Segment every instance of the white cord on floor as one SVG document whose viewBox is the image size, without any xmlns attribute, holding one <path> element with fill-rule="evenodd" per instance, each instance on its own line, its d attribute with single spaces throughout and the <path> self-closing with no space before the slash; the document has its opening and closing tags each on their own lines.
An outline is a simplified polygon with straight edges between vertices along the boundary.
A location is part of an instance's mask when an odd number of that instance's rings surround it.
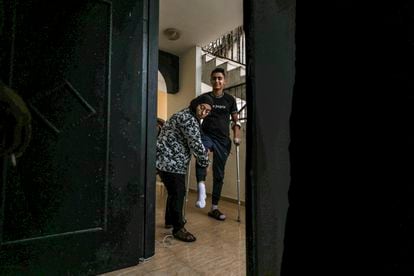
<svg viewBox="0 0 414 276">
<path fill-rule="evenodd" d="M 169 234 L 170 235 L 167 235 L 164 237 L 162 242 L 163 242 L 164 247 L 167 247 L 164 245 L 168 244 L 166 245 L 171 246 L 172 243 L 171 242 L 173 239 L 174 238 L 173 235 Z"/>
<path fill-rule="evenodd" d="M 172 240 L 174 239 L 173 235 L 169 233 L 164 233 L 166 234 L 162 240 L 163 241 L 157 241 L 156 239 L 156 242 L 160 244 L 165 248 L 167 248 L 171 246 L 172 244 Z"/>
</svg>

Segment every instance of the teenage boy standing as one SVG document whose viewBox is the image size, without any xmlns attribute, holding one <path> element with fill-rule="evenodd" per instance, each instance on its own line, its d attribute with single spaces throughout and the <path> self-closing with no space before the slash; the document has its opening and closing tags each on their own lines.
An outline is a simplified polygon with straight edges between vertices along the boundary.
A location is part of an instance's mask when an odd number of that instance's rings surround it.
<svg viewBox="0 0 414 276">
<path fill-rule="evenodd" d="M 209 116 L 205 118 L 201 126 L 202 132 L 202 139 L 204 146 L 208 151 L 213 153 L 213 182 L 212 205 L 208 215 L 218 220 L 223 220 L 227 217 L 218 209 L 218 203 L 220 199 L 223 183 L 225 166 L 231 147 L 231 142 L 229 130 L 230 116 L 232 122 L 231 127 L 233 131 L 233 142 L 237 147 L 240 143 L 239 133 L 240 131 L 240 124 L 238 121 L 238 114 L 237 105 L 234 97 L 224 92 L 226 80 L 225 70 L 221 68 L 216 68 L 211 73 L 211 82 L 213 91 L 209 93 L 213 99 L 213 105 L 212 110 Z M 198 199 L 195 206 L 199 208 L 204 208 L 206 204 L 206 196 L 205 181 L 207 169 L 196 164 L 196 176 L 198 184 Z"/>
</svg>

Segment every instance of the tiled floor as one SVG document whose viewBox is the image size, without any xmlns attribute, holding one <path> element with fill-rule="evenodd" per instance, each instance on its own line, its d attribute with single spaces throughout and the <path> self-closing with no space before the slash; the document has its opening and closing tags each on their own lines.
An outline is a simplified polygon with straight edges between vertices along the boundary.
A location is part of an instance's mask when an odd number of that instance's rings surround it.
<svg viewBox="0 0 414 276">
<path fill-rule="evenodd" d="M 151 258 L 136 266 L 104 274 L 101 276 L 140 275 L 152 275 L 156 276 L 173 275 L 232 275 L 237 276 L 246 274 L 245 255 L 245 222 L 244 224 L 245 210 L 242 205 L 240 217 L 242 222 L 237 222 L 238 207 L 237 204 L 224 201 L 220 202 L 220 210 L 226 214 L 227 219 L 222 222 L 206 216 L 209 209 L 210 197 L 208 199 L 206 208 L 202 209 L 198 209 L 194 207 L 196 195 L 190 192 L 187 204 L 186 215 L 187 221 L 186 228 L 197 237 L 197 241 L 193 243 L 186 243 L 173 239 L 168 230 L 164 229 L 164 205 L 166 193 L 157 184 L 156 236 L 156 246 L 155 255 Z"/>
</svg>

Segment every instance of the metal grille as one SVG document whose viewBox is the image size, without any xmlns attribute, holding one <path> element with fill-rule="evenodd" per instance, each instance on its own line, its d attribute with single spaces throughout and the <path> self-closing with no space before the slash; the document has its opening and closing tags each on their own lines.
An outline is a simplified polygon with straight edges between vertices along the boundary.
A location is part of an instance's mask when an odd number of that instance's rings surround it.
<svg viewBox="0 0 414 276">
<path fill-rule="evenodd" d="M 245 55 L 246 55 L 245 44 L 246 46 L 245 39 L 245 34 L 242 26 L 240 26 L 235 29 L 223 35 L 214 41 L 211 42 L 207 45 L 201 48 L 205 51 L 219 57 L 223 57 L 244 65 L 246 64 Z"/>
<path fill-rule="evenodd" d="M 247 116 L 246 95 L 246 84 L 245 83 L 227 88 L 226 87 L 224 91 L 231 95 L 235 98 L 239 113 L 239 120 L 241 121 L 245 121 L 247 120 Z"/>
</svg>

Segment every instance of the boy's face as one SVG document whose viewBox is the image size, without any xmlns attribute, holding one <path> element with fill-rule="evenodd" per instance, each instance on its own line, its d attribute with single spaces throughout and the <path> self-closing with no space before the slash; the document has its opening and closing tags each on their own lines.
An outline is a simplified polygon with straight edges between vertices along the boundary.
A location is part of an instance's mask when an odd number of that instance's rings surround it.
<svg viewBox="0 0 414 276">
<path fill-rule="evenodd" d="M 211 75 L 211 83 L 213 90 L 217 91 L 219 90 L 223 90 L 225 85 L 225 78 L 223 74 L 219 72 L 216 72 Z"/>
</svg>

